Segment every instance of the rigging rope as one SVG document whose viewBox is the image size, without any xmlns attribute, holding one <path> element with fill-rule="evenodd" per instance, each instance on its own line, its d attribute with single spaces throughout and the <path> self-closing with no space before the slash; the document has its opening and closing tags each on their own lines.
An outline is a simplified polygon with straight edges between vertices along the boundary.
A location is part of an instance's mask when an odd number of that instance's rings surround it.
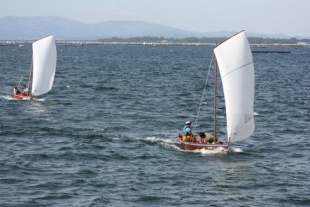
<svg viewBox="0 0 310 207">
<path fill-rule="evenodd" d="M 196 131 L 197 125 L 198 127 L 198 122 L 199 118 L 202 105 L 206 91 L 206 89 L 208 82 L 209 77 L 211 68 L 213 64 L 214 54 L 213 52 L 213 54 L 210 62 L 209 69 L 207 75 L 206 81 L 204 87 L 203 92 L 199 106 L 197 113 L 196 119 L 195 119 L 193 127 L 193 132 Z"/>
</svg>

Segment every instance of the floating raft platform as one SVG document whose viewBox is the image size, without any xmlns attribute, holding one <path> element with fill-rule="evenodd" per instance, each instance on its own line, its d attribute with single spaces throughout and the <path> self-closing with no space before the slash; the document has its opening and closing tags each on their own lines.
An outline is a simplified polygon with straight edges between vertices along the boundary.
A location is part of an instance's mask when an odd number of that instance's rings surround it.
<svg viewBox="0 0 310 207">
<path fill-rule="evenodd" d="M 292 53 L 289 51 L 252 51 L 252 53 Z"/>
</svg>

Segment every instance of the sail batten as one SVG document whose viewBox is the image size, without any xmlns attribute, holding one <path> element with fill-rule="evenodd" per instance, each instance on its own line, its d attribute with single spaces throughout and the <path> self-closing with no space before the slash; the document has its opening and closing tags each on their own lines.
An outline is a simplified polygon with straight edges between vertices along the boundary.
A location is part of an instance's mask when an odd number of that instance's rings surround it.
<svg viewBox="0 0 310 207">
<path fill-rule="evenodd" d="M 227 132 L 228 136 L 227 139 L 233 142 L 245 139 L 252 135 L 254 131 L 254 113 L 253 109 L 254 105 L 254 67 L 252 55 L 248 40 L 244 31 L 243 31 L 230 38 L 215 48 L 214 51 L 217 61 L 223 86 L 226 110 Z"/>
<path fill-rule="evenodd" d="M 38 96 L 46 93 L 50 91 L 53 85 L 56 68 L 57 56 L 55 41 L 53 36 L 52 35 L 45 38 L 41 39 L 37 41 L 32 44 L 33 54 L 33 72 L 32 89 L 32 94 L 36 96 Z"/>
<path fill-rule="evenodd" d="M 238 70 L 243 69 L 245 68 L 243 67 L 246 67 L 248 65 L 253 64 L 253 61 L 237 68 L 230 71 L 226 74 L 224 74 L 222 75 L 222 79 L 223 79 L 230 74 Z"/>
</svg>

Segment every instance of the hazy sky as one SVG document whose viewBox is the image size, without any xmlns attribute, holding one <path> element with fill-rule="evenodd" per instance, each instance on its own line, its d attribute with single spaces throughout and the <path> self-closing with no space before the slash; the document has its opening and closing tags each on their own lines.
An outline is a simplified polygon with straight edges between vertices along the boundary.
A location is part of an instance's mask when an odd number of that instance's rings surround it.
<svg viewBox="0 0 310 207">
<path fill-rule="evenodd" d="M 0 17 L 11 16 L 59 16 L 87 23 L 97 23 L 112 20 L 138 20 L 170 26 L 176 28 L 192 31 L 204 32 L 225 31 L 237 31 L 245 29 L 247 32 L 269 34 L 280 33 L 292 36 L 305 36 L 310 37 L 310 0 L 0 0 Z"/>
</svg>

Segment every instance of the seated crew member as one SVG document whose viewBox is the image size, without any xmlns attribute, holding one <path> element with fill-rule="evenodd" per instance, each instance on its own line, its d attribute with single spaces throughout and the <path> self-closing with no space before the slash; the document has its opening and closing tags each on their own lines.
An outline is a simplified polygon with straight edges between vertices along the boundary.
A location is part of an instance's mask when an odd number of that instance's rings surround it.
<svg viewBox="0 0 310 207">
<path fill-rule="evenodd" d="M 191 122 L 189 121 L 187 121 L 184 126 L 182 130 L 182 140 L 185 141 L 192 141 L 192 142 L 196 141 L 196 139 L 194 135 L 192 134 L 191 127 Z"/>
<path fill-rule="evenodd" d="M 217 137 L 216 140 L 214 134 L 202 132 L 200 132 L 198 133 L 201 139 L 202 144 L 203 143 L 210 144 L 223 144 L 223 142 L 218 141 Z"/>
<path fill-rule="evenodd" d="M 14 95 L 18 95 L 22 93 L 19 91 L 17 86 L 14 86 Z"/>
<path fill-rule="evenodd" d="M 29 95 L 29 90 L 26 86 L 26 84 L 25 86 L 24 84 L 23 95 Z"/>
</svg>

